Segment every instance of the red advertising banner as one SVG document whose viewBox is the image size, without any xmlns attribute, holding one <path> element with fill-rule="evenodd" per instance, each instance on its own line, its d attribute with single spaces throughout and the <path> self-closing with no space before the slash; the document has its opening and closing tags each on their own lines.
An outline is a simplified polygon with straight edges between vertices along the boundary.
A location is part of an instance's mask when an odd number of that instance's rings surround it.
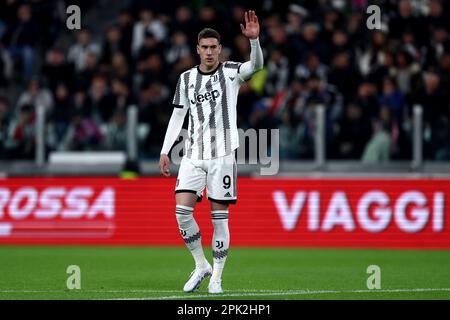
<svg viewBox="0 0 450 320">
<path fill-rule="evenodd" d="M 238 178 L 238 203 L 230 207 L 230 222 L 231 242 L 233 246 L 296 246 L 311 247 L 412 248 L 450 249 L 450 179 L 348 179 Z M 64 244 L 127 245 L 184 245 L 179 233 L 175 217 L 174 178 L 141 178 L 137 179 L 99 178 L 12 178 L 0 180 L 0 244 Z M 209 202 L 205 200 L 196 206 L 194 215 L 200 227 L 205 245 L 211 241 L 212 231 Z"/>
</svg>

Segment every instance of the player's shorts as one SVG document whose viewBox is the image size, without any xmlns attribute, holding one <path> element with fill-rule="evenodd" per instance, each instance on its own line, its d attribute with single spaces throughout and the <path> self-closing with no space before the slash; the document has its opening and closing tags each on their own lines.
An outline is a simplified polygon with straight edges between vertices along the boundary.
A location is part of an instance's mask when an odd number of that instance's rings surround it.
<svg viewBox="0 0 450 320">
<path fill-rule="evenodd" d="M 201 201 L 205 186 L 207 193 L 207 199 L 221 203 L 227 203 L 234 204 L 237 200 L 237 168 L 234 151 L 231 155 L 205 160 L 193 160 L 183 156 L 179 170 L 175 189 L 175 193 L 186 192 L 196 193 L 198 197 L 197 201 Z"/>
</svg>

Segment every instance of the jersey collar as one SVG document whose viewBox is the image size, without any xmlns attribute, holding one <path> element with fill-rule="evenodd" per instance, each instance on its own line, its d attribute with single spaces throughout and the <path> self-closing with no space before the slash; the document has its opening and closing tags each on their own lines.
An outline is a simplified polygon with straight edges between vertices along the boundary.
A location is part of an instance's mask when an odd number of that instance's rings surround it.
<svg viewBox="0 0 450 320">
<path fill-rule="evenodd" d="M 222 63 L 223 62 L 219 62 L 218 66 L 213 70 L 208 72 L 204 72 L 199 68 L 199 64 L 197 67 L 198 72 L 202 75 L 209 75 L 213 74 L 221 67 Z"/>
</svg>

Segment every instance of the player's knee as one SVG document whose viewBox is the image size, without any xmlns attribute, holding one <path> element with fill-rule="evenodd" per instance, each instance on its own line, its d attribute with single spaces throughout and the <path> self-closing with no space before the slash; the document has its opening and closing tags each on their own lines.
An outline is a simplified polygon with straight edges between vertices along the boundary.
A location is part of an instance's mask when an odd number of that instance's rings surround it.
<svg viewBox="0 0 450 320">
<path fill-rule="evenodd" d="M 176 217 L 178 224 L 181 229 L 185 229 L 189 227 L 193 219 L 193 209 L 194 208 L 185 206 L 177 205 L 176 208 Z"/>
<path fill-rule="evenodd" d="M 227 230 L 228 228 L 228 210 L 216 210 L 211 212 L 212 218 L 212 222 L 215 230 Z"/>
</svg>

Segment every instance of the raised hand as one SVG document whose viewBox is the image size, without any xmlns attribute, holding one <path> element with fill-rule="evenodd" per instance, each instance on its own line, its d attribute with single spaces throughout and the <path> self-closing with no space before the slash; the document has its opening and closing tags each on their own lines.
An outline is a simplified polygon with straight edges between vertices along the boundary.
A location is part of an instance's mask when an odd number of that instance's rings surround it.
<svg viewBox="0 0 450 320">
<path fill-rule="evenodd" d="M 245 26 L 242 24 L 240 24 L 241 30 L 243 35 L 247 37 L 247 38 L 254 39 L 258 38 L 260 29 L 258 19 L 255 13 L 256 12 L 251 10 L 246 12 L 245 12 L 244 16 L 245 20 Z"/>
</svg>

